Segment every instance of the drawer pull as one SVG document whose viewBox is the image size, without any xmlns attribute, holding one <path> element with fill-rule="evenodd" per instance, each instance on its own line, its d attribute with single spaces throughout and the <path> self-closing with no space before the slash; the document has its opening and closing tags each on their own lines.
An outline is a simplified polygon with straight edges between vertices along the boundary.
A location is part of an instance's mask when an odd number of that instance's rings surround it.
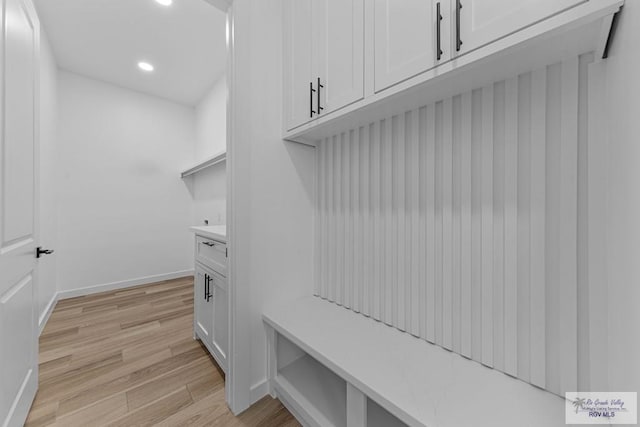
<svg viewBox="0 0 640 427">
<path fill-rule="evenodd" d="M 215 243 L 213 242 L 208 242 L 204 241 L 201 243 L 210 247 L 214 247 L 215 245 Z"/>
</svg>

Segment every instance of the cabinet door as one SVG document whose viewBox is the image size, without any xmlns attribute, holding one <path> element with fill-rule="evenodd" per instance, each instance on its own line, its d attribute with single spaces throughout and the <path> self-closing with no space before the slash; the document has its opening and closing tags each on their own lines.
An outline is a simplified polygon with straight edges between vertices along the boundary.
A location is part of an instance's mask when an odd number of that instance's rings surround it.
<svg viewBox="0 0 640 427">
<path fill-rule="evenodd" d="M 222 366 L 220 367 L 226 372 L 227 355 L 228 347 L 228 324 L 228 306 L 227 285 L 226 278 L 225 278 L 214 273 L 212 285 L 214 313 L 213 318 L 213 348 L 216 353 L 216 357 Z"/>
<path fill-rule="evenodd" d="M 364 0 L 314 0 L 312 15 L 314 87 L 320 90 L 319 104 L 315 108 L 320 110 L 320 115 L 334 111 L 363 98 L 364 94 Z M 318 78 L 323 87 L 317 88 Z"/>
<path fill-rule="evenodd" d="M 450 1 L 446 0 L 439 1 L 431 0 L 375 0 L 374 6 L 375 12 L 374 30 L 375 36 L 375 88 L 376 92 L 430 69 L 451 57 L 449 21 Z M 438 28 L 440 32 L 440 45 L 442 53 L 439 60 L 437 55 L 438 39 Z M 438 6 L 442 17 L 439 24 L 437 12 Z"/>
<path fill-rule="evenodd" d="M 284 103 L 285 125 L 286 129 L 290 130 L 307 122 L 312 119 L 311 106 L 312 99 L 310 91 L 312 76 L 311 68 L 312 64 L 311 9 L 311 0 L 284 0 L 284 50 L 283 54 L 284 94 Z"/>
<path fill-rule="evenodd" d="M 211 342 L 212 338 L 213 320 L 213 306 L 211 298 L 207 298 L 207 289 L 211 290 L 211 281 L 207 286 L 207 277 L 211 277 L 201 266 L 196 265 L 195 271 L 194 296 L 194 328 L 196 335 L 206 342 Z"/>
<path fill-rule="evenodd" d="M 459 53 L 465 53 L 501 38 L 569 8 L 585 2 L 585 0 L 452 0 L 453 15 L 459 14 L 460 26 L 459 37 L 462 42 Z M 454 33 L 454 47 L 458 37 L 455 24 L 451 26 Z M 455 12 L 459 5 L 459 11 Z"/>
</svg>

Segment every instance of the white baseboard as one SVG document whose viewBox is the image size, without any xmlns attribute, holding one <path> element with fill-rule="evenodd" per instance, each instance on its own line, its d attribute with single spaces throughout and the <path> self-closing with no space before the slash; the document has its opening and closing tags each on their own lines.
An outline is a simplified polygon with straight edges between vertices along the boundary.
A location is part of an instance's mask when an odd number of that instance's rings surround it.
<svg viewBox="0 0 640 427">
<path fill-rule="evenodd" d="M 252 405 L 261 399 L 269 394 L 268 382 L 266 379 L 262 381 L 253 385 L 250 390 L 250 397 Z"/>
<path fill-rule="evenodd" d="M 174 279 L 187 276 L 191 276 L 194 274 L 194 270 L 184 270 L 170 273 L 142 277 L 133 279 L 97 285 L 81 288 L 63 291 L 59 291 L 56 296 L 60 300 L 81 296 L 127 288 L 161 281 Z"/>
<path fill-rule="evenodd" d="M 39 335 L 41 334 L 57 302 L 59 297 L 59 293 L 55 293 L 52 297 L 50 301 L 43 312 L 39 315 Z"/>
</svg>

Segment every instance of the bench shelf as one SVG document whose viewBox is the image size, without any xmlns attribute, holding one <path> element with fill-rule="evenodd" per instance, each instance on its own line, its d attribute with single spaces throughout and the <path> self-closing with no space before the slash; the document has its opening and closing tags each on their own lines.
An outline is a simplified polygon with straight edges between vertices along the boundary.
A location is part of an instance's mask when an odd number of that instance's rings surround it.
<svg viewBox="0 0 640 427">
<path fill-rule="evenodd" d="M 291 404 L 297 405 L 296 412 L 305 414 L 303 418 L 311 420 L 318 426 L 337 427 L 346 426 L 346 382 L 308 355 L 304 355 L 278 372 L 275 381 L 276 387 L 281 395 Z"/>
</svg>

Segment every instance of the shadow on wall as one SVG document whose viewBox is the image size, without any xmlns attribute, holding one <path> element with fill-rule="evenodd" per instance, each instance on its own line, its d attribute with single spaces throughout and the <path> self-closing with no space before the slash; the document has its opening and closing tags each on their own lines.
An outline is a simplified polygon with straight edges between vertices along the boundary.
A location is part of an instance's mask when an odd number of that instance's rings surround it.
<svg viewBox="0 0 640 427">
<path fill-rule="evenodd" d="M 284 141 L 284 145 L 295 168 L 297 174 L 304 189 L 304 191 L 310 202 L 315 203 L 314 197 L 315 191 L 315 172 L 311 175 L 307 169 L 302 167 L 308 164 L 304 159 L 308 158 L 309 150 L 315 150 L 315 147 L 307 146 L 302 144 Z"/>
</svg>

